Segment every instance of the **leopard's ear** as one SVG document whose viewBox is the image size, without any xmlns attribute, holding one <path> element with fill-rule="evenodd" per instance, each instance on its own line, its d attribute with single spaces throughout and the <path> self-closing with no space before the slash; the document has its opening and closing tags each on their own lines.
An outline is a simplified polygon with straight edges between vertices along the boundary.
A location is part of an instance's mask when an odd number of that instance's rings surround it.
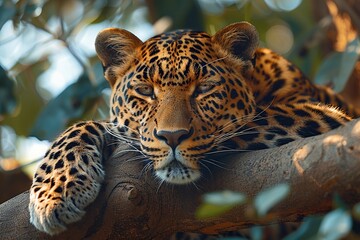
<svg viewBox="0 0 360 240">
<path fill-rule="evenodd" d="M 105 78 L 108 80 L 111 86 L 115 83 L 116 79 L 113 72 L 109 68 L 113 66 L 117 66 L 120 67 L 126 63 L 130 56 L 134 54 L 136 48 L 142 45 L 142 41 L 133 34 L 128 31 L 123 29 L 113 28 L 108 28 L 101 31 L 97 36 L 95 42 L 95 46 L 97 54 L 103 66 Z"/>
<path fill-rule="evenodd" d="M 252 61 L 255 57 L 255 52 L 258 46 L 259 41 L 258 32 L 254 26 L 247 22 L 238 22 L 240 23 L 235 23 L 228 26 L 224 28 L 219 31 L 212 37 L 212 41 L 218 44 L 223 49 L 229 53 L 236 58 L 239 58 L 244 61 L 248 61 L 248 60 Z"/>
</svg>

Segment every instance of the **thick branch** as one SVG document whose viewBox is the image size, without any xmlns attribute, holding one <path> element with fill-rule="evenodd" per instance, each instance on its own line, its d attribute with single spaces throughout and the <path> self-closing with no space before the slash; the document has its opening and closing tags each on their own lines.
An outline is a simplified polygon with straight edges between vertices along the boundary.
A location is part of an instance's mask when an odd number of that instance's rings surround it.
<svg viewBox="0 0 360 240">
<path fill-rule="evenodd" d="M 351 204 L 360 201 L 360 127 L 360 120 L 351 122 L 346 126 L 323 135 L 305 139 L 288 144 L 279 148 L 223 157 L 221 161 L 226 164 L 226 169 L 213 169 L 212 175 L 207 176 L 198 182 L 196 187 L 192 185 L 186 186 L 172 186 L 164 184 L 160 186 L 149 172 L 142 174 L 143 166 L 135 161 L 125 161 L 133 156 L 127 153 L 106 163 L 107 178 L 99 197 L 87 210 L 87 214 L 82 221 L 69 226 L 69 230 L 53 239 L 87 238 L 98 239 L 165 239 L 172 233 L 176 231 L 193 231 L 207 233 L 215 233 L 220 230 L 232 230 L 236 227 L 245 227 L 255 223 L 263 223 L 271 221 L 294 221 L 303 216 L 330 210 L 333 193 L 338 193 L 346 202 Z M 225 189 L 242 192 L 251 197 L 264 188 L 283 182 L 288 183 L 291 187 L 291 193 L 288 198 L 275 207 L 265 219 L 252 219 L 246 216 L 247 206 L 240 206 L 228 214 L 209 220 L 199 220 L 194 217 L 194 213 L 200 202 L 202 193 L 216 190 Z M 29 195 L 26 192 L 0 205 L 0 231 L 1 239 L 49 239 L 50 237 L 38 231 L 28 223 L 29 215 L 27 209 Z"/>
</svg>

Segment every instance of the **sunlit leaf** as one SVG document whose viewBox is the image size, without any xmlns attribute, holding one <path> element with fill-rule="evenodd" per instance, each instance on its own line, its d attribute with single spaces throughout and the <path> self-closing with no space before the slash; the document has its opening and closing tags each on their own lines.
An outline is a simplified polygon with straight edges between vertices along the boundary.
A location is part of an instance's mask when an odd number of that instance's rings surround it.
<svg viewBox="0 0 360 240">
<path fill-rule="evenodd" d="M 263 216 L 275 205 L 281 201 L 289 194 L 290 190 L 290 188 L 288 184 L 279 184 L 275 186 L 265 190 L 259 193 L 256 197 L 254 201 L 255 207 L 259 216 Z"/>
<path fill-rule="evenodd" d="M 351 74 L 358 59 L 360 55 L 360 42 L 358 37 L 348 44 L 344 52 L 335 52 L 329 55 L 324 61 L 320 67 L 315 77 L 315 83 L 322 85 L 333 85 L 335 91 L 337 92 L 341 91 L 344 87 L 348 79 Z"/>
<path fill-rule="evenodd" d="M 350 232 L 352 225 L 352 220 L 350 215 L 349 212 L 343 209 L 337 209 L 325 215 L 325 216 L 322 222 L 319 230 L 319 234 L 321 238 L 321 239 L 334 240 L 340 239 L 345 236 Z"/>
<path fill-rule="evenodd" d="M 303 1 L 299 0 L 291 0 L 293 1 L 285 0 L 265 0 L 265 2 L 272 10 L 279 11 L 291 11 L 298 7 L 301 3 Z"/>
<path fill-rule="evenodd" d="M 41 8 L 40 14 L 39 17 L 35 17 L 31 18 L 31 23 L 35 26 L 40 29 L 46 29 L 49 27 L 48 24 L 49 19 L 54 19 L 58 17 L 59 11 L 59 4 L 61 4 L 61 1 L 43 1 L 42 5 L 37 6 L 37 7 Z M 32 6 L 29 6 L 29 13 L 31 12 Z M 25 10 L 27 8 L 24 8 L 24 12 Z"/>
<path fill-rule="evenodd" d="M 197 216 L 195 217 L 202 219 L 202 218 L 206 218 L 218 216 L 227 212 L 234 207 L 239 205 L 245 203 L 246 199 L 245 195 L 237 192 L 227 191 L 222 191 L 220 192 L 215 192 L 204 194 L 203 198 L 203 202 L 197 210 L 195 215 Z"/>
<path fill-rule="evenodd" d="M 237 192 L 230 191 L 228 190 L 224 190 L 226 191 L 214 192 L 204 194 L 203 199 L 205 203 L 222 205 L 223 204 L 240 204 L 245 202 L 246 201 L 246 197 L 244 194 Z"/>
<path fill-rule="evenodd" d="M 2 66 L 0 66 L 0 116 L 4 114 L 8 114 L 15 110 L 15 106 L 16 108 L 15 88 L 15 84 L 13 80 L 8 77 L 6 71 L 4 70 Z"/>
<path fill-rule="evenodd" d="M 27 1 L 27 3 L 24 9 L 24 14 L 23 18 L 28 18 L 35 17 L 41 13 L 42 1 Z"/>
</svg>

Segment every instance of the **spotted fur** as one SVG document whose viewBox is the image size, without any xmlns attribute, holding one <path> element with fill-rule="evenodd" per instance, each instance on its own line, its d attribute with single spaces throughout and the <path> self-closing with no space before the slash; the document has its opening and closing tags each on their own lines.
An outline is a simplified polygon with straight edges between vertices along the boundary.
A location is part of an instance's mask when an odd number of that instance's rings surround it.
<svg viewBox="0 0 360 240">
<path fill-rule="evenodd" d="M 96 39 L 96 50 L 104 68 L 104 74 L 112 89 L 110 120 L 106 122 L 90 121 L 77 124 L 71 127 L 56 140 L 44 158 L 35 174 L 30 193 L 30 221 L 40 230 L 54 235 L 66 229 L 66 224 L 79 220 L 84 214 L 84 208 L 97 197 L 104 175 L 102 161 L 112 153 L 115 143 L 122 142 L 127 143 L 140 150 L 145 157 L 150 160 L 156 177 L 163 181 L 175 184 L 185 184 L 195 181 L 201 177 L 202 167 L 205 163 L 207 154 L 219 151 L 248 150 L 255 150 L 279 146 L 300 138 L 314 136 L 338 127 L 351 119 L 348 115 L 337 109 L 341 107 L 350 114 L 358 115 L 357 110 L 346 104 L 340 97 L 326 89 L 318 87 L 309 82 L 299 69 L 282 57 L 267 49 L 258 48 L 258 35 L 253 25 L 244 22 L 233 24 L 219 31 L 213 37 L 203 32 L 181 30 L 162 34 L 143 42 L 126 30 L 112 28 L 101 31 Z"/>
</svg>

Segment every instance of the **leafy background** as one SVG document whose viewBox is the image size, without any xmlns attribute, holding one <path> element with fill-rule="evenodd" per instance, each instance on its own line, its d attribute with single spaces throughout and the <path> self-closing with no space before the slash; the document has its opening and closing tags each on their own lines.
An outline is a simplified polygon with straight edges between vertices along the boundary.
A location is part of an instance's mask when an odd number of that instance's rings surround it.
<svg viewBox="0 0 360 240">
<path fill-rule="evenodd" d="M 356 31 L 352 25 L 359 26 L 359 22 L 352 23 L 355 15 L 360 12 L 355 1 L 264 0 L 120 0 L 0 0 L 0 193 L 0 203 L 29 187 L 31 181 L 24 173 L 32 175 L 34 166 L 44 153 L 52 140 L 69 125 L 81 119 L 107 119 L 110 89 L 102 74 L 102 69 L 94 51 L 94 41 L 97 33 L 102 29 L 108 27 L 124 28 L 131 31 L 143 40 L 167 30 L 182 28 L 188 28 L 207 31 L 212 34 L 228 24 L 239 21 L 248 21 L 254 24 L 258 29 L 262 46 L 268 47 L 284 55 L 299 66 L 315 82 L 332 86 L 337 91 L 344 89 L 359 90 L 358 80 L 352 85 L 348 86 L 348 80 L 357 64 L 360 49 Z M 340 8 L 348 10 L 348 18 L 339 15 Z M 358 91 L 349 98 L 356 105 Z M 350 211 L 344 210 L 349 216 Z M 341 211 L 338 216 L 343 217 Z M 332 26 L 338 31 L 333 31 Z"/>
</svg>

